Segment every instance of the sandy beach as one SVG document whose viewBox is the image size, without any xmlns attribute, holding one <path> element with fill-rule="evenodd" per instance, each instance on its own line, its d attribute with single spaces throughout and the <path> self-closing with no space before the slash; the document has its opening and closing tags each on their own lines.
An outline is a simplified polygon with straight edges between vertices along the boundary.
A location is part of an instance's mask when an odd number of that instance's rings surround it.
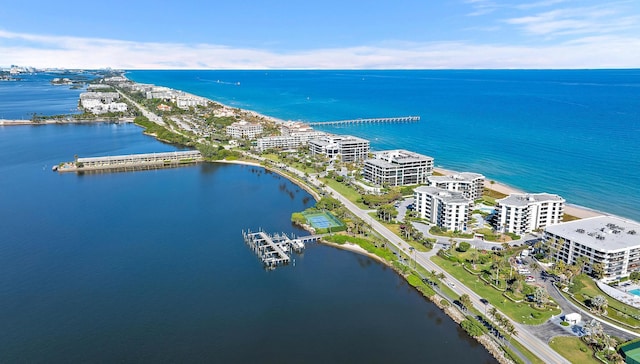
<svg viewBox="0 0 640 364">
<path fill-rule="evenodd" d="M 567 203 L 564 210 L 567 215 L 571 215 L 580 218 L 586 218 L 605 215 L 606 214 L 584 207 Z M 494 183 L 486 180 L 485 187 L 494 191 L 505 194 L 520 193 L 528 193 L 519 189 L 518 189 L 497 181 L 493 181 Z M 437 167 L 433 170 L 444 175 L 449 175 L 461 173 L 454 171 Z M 540 193 L 545 191 L 538 191 L 535 193 Z"/>
</svg>

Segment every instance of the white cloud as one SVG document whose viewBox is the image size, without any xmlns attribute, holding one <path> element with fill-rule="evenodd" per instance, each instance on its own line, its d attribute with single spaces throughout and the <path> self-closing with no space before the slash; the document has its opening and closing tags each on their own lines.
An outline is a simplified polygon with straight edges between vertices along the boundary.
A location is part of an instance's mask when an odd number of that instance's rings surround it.
<svg viewBox="0 0 640 364">
<path fill-rule="evenodd" d="M 452 68 L 635 68 L 640 66 L 640 39 L 635 38 L 608 36 L 590 36 L 555 45 L 539 46 L 526 46 L 491 44 L 472 44 L 468 42 L 386 43 L 374 46 L 316 49 L 285 53 L 278 53 L 262 49 L 248 49 L 209 44 L 190 45 L 177 43 L 150 43 L 103 39 L 46 36 L 0 31 L 0 52 L 3 62 L 35 67 L 98 68 L 109 67 L 125 69 L 332 69 L 425 69 Z"/>
<path fill-rule="evenodd" d="M 634 28 L 638 29 L 639 17 L 636 15 L 623 15 L 626 10 L 622 7 L 617 7 L 612 4 L 608 4 L 605 6 L 599 6 L 557 9 L 530 15 L 506 19 L 505 23 L 518 27 L 526 33 L 531 35 L 551 37 L 582 34 L 605 34 L 618 33 L 630 30 Z"/>
</svg>

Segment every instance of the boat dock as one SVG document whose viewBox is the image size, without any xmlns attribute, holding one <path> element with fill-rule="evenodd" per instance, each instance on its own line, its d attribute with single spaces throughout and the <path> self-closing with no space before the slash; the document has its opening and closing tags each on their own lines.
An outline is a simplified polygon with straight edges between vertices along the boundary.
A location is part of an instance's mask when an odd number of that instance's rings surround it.
<svg viewBox="0 0 640 364">
<path fill-rule="evenodd" d="M 272 269 L 278 266 L 291 263 L 291 252 L 302 253 L 305 248 L 305 244 L 311 242 L 315 242 L 319 240 L 319 236 L 313 235 L 300 238 L 291 238 L 284 234 L 268 234 L 262 231 L 257 232 L 243 231 L 242 232 L 245 243 L 251 247 L 254 252 L 261 260 L 265 267 Z"/>
<path fill-rule="evenodd" d="M 339 125 L 352 124 L 375 123 L 391 123 L 412 122 L 416 122 L 420 121 L 420 116 L 405 116 L 403 117 L 398 117 L 376 118 L 359 119 L 345 120 L 334 121 L 316 122 L 310 122 L 306 124 L 313 126 Z"/>
<path fill-rule="evenodd" d="M 77 158 L 72 162 L 65 162 L 52 168 L 53 171 L 64 172 L 79 172 L 102 171 L 106 170 L 115 171 L 128 171 L 146 169 L 168 168 L 197 163 L 203 161 L 203 157 L 199 151 L 177 151 L 171 152 L 123 155 L 85 158 Z"/>
</svg>

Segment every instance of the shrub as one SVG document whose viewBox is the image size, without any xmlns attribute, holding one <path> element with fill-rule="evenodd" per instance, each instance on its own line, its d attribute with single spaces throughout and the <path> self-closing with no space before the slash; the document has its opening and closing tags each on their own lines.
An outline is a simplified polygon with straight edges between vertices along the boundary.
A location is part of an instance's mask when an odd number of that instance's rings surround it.
<svg viewBox="0 0 640 364">
<path fill-rule="evenodd" d="M 469 250 L 471 246 L 471 244 L 463 241 L 464 242 L 460 242 L 457 247 L 457 250 L 461 252 L 465 252 Z"/>
<path fill-rule="evenodd" d="M 461 322 L 461 326 L 470 336 L 475 337 L 483 335 L 485 332 L 486 328 L 479 323 L 479 322 L 472 318 L 467 317 L 465 320 Z"/>
</svg>

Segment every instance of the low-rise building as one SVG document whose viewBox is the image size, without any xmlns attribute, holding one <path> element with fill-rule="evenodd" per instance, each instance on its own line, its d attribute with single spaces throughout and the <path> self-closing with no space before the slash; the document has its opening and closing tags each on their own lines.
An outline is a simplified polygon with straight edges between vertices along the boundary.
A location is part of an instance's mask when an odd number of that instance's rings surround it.
<svg viewBox="0 0 640 364">
<path fill-rule="evenodd" d="M 240 121 L 232 124 L 226 127 L 226 133 L 230 136 L 235 139 L 254 139 L 263 132 L 263 126 L 258 123 L 250 123 L 246 121 Z"/>
<path fill-rule="evenodd" d="M 548 243 L 554 258 L 569 264 L 575 263 L 580 256 L 588 258 L 588 264 L 585 268 L 588 273 L 593 271 L 593 265 L 597 263 L 601 264 L 603 269 L 603 281 L 613 281 L 629 276 L 631 272 L 640 270 L 640 223 L 614 216 L 598 216 L 545 227 L 544 237 Z"/>
<path fill-rule="evenodd" d="M 431 176 L 427 177 L 428 185 L 451 191 L 458 191 L 463 193 L 466 197 L 475 201 L 476 200 L 482 197 L 484 190 L 484 184 L 485 178 L 482 174 L 467 172 L 463 172 L 445 176 Z"/>
<path fill-rule="evenodd" d="M 427 177 L 432 175 L 434 159 L 431 157 L 412 152 L 405 150 L 388 150 L 374 153 L 374 158 L 365 160 L 363 171 L 364 179 L 376 185 L 399 186 L 422 184 L 426 183 Z"/>
<path fill-rule="evenodd" d="M 466 231 L 473 207 L 473 202 L 460 192 L 443 190 L 436 187 L 426 186 L 422 186 L 414 189 L 414 195 L 415 199 L 414 206 L 418 215 L 445 230 L 458 231 Z"/>
<path fill-rule="evenodd" d="M 368 140 L 348 135 L 336 135 L 326 134 L 316 139 L 313 139 L 308 142 L 311 155 L 320 155 L 325 156 L 331 160 L 337 159 L 346 162 L 355 162 L 367 159 L 370 151 L 370 144 Z"/>
<path fill-rule="evenodd" d="M 531 194 L 527 194 L 515 193 L 497 201 L 496 211 L 497 215 L 494 224 L 497 231 L 502 232 L 513 233 L 519 235 L 525 234 L 544 227 L 560 223 L 564 215 L 564 206 L 565 200 L 558 195 L 545 193 Z"/>
</svg>

